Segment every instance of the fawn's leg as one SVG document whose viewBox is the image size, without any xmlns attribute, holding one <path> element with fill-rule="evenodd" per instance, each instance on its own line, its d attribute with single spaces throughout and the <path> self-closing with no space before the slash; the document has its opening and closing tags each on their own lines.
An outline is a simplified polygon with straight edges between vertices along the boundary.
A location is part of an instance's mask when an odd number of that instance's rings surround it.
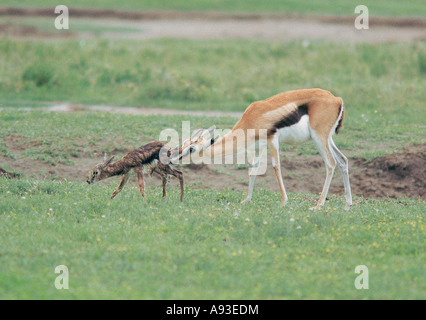
<svg viewBox="0 0 426 320">
<path fill-rule="evenodd" d="M 137 175 L 138 181 L 139 186 L 141 195 L 142 195 L 143 199 L 145 199 L 144 186 L 143 173 L 143 169 L 141 168 L 136 168 Z"/>
<path fill-rule="evenodd" d="M 184 184 L 183 173 L 181 171 L 174 169 L 170 168 L 170 169 L 169 173 L 175 177 L 179 179 L 181 195 L 180 197 L 180 201 L 183 202 L 184 192 Z"/>
<path fill-rule="evenodd" d="M 122 179 L 121 182 L 118 187 L 113 193 L 111 196 L 111 200 L 112 199 L 120 192 L 121 192 L 121 191 L 127 182 L 129 177 L 129 176 L 128 172 L 127 174 L 124 174 Z"/>
<path fill-rule="evenodd" d="M 168 165 L 166 165 L 160 162 L 158 162 L 158 171 L 161 172 L 162 178 L 164 173 L 166 180 L 166 184 L 167 182 L 167 176 L 168 174 L 173 176 L 179 179 L 181 192 L 180 201 L 183 202 L 184 192 L 184 185 L 183 174 L 181 171 L 174 169 Z M 163 186 L 165 188 L 164 184 Z M 163 182 L 164 183 L 164 179 Z"/>
<path fill-rule="evenodd" d="M 163 198 L 167 197 L 166 196 L 166 189 L 167 179 L 167 175 L 162 174 L 161 176 L 162 180 L 163 194 Z"/>
</svg>

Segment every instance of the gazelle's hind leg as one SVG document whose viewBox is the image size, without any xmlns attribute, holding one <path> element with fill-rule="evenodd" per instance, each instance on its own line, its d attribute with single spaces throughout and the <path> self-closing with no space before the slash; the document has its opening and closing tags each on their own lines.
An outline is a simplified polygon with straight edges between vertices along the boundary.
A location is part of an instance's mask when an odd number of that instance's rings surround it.
<svg viewBox="0 0 426 320">
<path fill-rule="evenodd" d="M 311 130 L 311 136 L 315 143 L 324 161 L 326 168 L 326 177 L 324 185 L 319 199 L 316 206 L 310 209 L 313 210 L 320 209 L 324 205 L 329 189 L 334 172 L 336 165 L 336 161 L 333 152 L 331 151 L 331 147 L 329 143 L 329 139 L 326 137 L 321 137 L 316 134 L 314 130 Z"/>
<path fill-rule="evenodd" d="M 349 209 L 352 204 L 352 197 L 350 183 L 349 179 L 348 164 L 348 160 L 343 154 L 336 146 L 334 142 L 330 136 L 329 141 L 329 145 L 331 146 L 331 150 L 337 162 L 337 164 L 342 174 L 344 183 L 346 199 L 346 203 L 345 210 L 349 210 Z"/>
<path fill-rule="evenodd" d="M 282 177 L 279 150 L 279 136 L 280 135 L 276 134 L 269 140 L 268 141 L 268 145 L 270 149 L 271 157 L 272 161 L 272 165 L 274 169 L 277 180 L 280 188 L 282 199 L 282 205 L 284 205 L 288 202 L 288 197 L 286 193 Z"/>
<path fill-rule="evenodd" d="M 121 192 L 121 191 L 127 182 L 129 177 L 129 173 L 128 173 L 124 175 L 123 176 L 123 177 L 118 187 L 113 193 L 111 196 L 111 200 L 112 199 L 120 192 Z"/>
</svg>

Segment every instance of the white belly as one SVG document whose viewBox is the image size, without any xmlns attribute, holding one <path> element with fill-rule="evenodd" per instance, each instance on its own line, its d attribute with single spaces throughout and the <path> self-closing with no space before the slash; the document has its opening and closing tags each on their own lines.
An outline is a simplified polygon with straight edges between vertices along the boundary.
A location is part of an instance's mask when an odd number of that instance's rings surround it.
<svg viewBox="0 0 426 320">
<path fill-rule="evenodd" d="M 153 161 L 144 165 L 143 166 L 143 173 L 147 174 L 151 174 L 153 170 L 157 167 L 158 163 L 158 161 L 159 160 L 155 159 Z"/>
<path fill-rule="evenodd" d="M 301 117 L 299 122 L 291 126 L 279 129 L 277 132 L 279 135 L 279 140 L 287 144 L 291 144 L 296 145 L 305 142 L 310 139 L 309 116 L 305 115 Z"/>
</svg>

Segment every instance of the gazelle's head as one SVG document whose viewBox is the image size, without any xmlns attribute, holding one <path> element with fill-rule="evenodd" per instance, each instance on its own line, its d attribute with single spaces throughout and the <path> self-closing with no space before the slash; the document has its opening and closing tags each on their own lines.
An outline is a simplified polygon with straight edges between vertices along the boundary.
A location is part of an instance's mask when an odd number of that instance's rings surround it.
<svg viewBox="0 0 426 320">
<path fill-rule="evenodd" d="M 172 163 L 176 163 L 183 158 L 184 158 L 193 154 L 198 154 L 209 147 L 217 141 L 218 136 L 214 138 L 213 133 L 217 126 L 213 126 L 208 129 L 200 129 L 195 132 L 191 137 L 183 142 L 182 146 L 179 150 L 179 154 L 170 160 Z"/>
<path fill-rule="evenodd" d="M 104 161 L 96 165 L 89 173 L 88 179 L 87 182 L 88 184 L 92 184 L 96 182 L 104 179 L 108 177 L 108 176 L 103 173 L 105 173 L 105 169 L 108 165 L 112 163 L 114 156 L 108 159 L 107 158 L 106 153 L 104 156 Z"/>
</svg>

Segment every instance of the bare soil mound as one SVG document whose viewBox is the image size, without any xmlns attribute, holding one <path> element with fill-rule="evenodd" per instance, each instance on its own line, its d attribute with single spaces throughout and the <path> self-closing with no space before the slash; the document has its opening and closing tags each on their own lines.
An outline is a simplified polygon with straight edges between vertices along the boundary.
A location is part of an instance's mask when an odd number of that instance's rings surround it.
<svg viewBox="0 0 426 320">
<path fill-rule="evenodd" d="M 392 154 L 369 161 L 358 159 L 354 163 L 363 169 L 361 172 L 353 175 L 360 191 L 365 197 L 389 197 L 396 198 L 405 196 L 408 197 L 415 197 L 426 198 L 426 191 L 425 187 L 426 177 L 426 157 L 425 148 L 416 152 L 398 153 Z"/>
</svg>

